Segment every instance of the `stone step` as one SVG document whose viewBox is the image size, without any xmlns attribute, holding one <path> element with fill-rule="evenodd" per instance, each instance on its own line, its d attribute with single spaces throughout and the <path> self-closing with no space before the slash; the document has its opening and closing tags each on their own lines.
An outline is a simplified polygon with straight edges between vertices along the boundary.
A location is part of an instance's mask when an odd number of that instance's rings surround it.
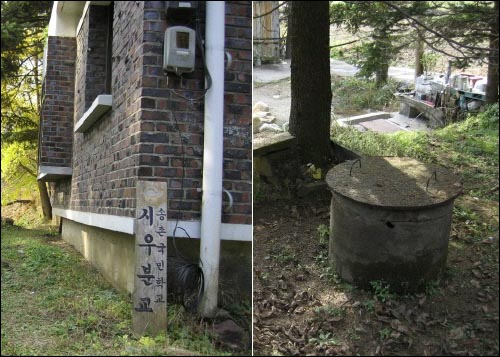
<svg viewBox="0 0 500 357">
<path fill-rule="evenodd" d="M 253 143 L 253 152 L 254 156 L 259 156 L 264 155 L 268 153 L 282 150 L 287 149 L 292 145 L 292 143 L 296 138 L 287 132 L 284 132 L 270 137 L 254 138 Z"/>
<path fill-rule="evenodd" d="M 386 119 L 391 118 L 390 113 L 384 112 L 373 112 L 375 113 L 371 113 L 339 119 L 338 118 L 337 122 L 342 125 L 342 124 L 351 125 L 378 119 Z"/>
</svg>

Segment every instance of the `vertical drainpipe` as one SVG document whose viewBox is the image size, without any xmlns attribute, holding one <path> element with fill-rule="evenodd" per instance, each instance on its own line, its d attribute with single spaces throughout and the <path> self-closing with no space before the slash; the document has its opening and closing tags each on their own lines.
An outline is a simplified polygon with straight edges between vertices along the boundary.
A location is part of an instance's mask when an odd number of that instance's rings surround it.
<svg viewBox="0 0 500 357">
<path fill-rule="evenodd" d="M 205 281 L 204 290 L 200 311 L 204 317 L 213 317 L 217 310 L 220 246 L 222 191 L 223 157 L 224 70 L 225 24 L 225 8 L 224 1 L 206 1 L 206 32 L 205 39 L 206 65 L 212 78 L 212 85 L 205 95 L 204 130 L 203 182 L 202 191 L 200 258 L 202 262 Z"/>
</svg>

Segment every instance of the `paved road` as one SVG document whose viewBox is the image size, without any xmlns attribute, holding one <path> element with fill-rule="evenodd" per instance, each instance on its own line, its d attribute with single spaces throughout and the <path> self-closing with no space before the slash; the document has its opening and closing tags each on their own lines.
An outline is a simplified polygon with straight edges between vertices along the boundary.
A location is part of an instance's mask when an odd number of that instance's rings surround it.
<svg viewBox="0 0 500 357">
<path fill-rule="evenodd" d="M 269 82 L 285 78 L 290 77 L 290 67 L 289 62 L 284 62 L 280 64 L 269 64 L 253 68 L 253 82 Z M 354 76 L 359 70 L 357 67 L 338 60 L 330 59 L 330 69 L 331 73 L 343 76 Z M 414 79 L 414 69 L 402 67 L 389 67 L 389 76 L 399 81 L 412 82 Z"/>
<path fill-rule="evenodd" d="M 271 114 L 276 117 L 276 124 L 281 126 L 288 121 L 290 110 L 290 81 L 277 83 L 254 87 L 253 96 L 253 102 L 263 102 L 269 105 Z M 391 114 L 391 118 L 387 120 L 383 120 L 368 122 L 363 130 L 370 130 L 382 132 L 391 132 L 401 130 L 430 130 L 427 126 L 427 122 L 420 119 L 410 119 L 396 112 Z M 253 82 L 267 83 L 290 77 L 290 67 L 288 63 L 282 63 L 280 64 L 271 64 L 253 68 Z M 330 59 L 331 67 L 331 73 L 343 76 L 354 76 L 359 69 L 342 61 Z M 414 70 L 409 68 L 397 67 L 390 67 L 389 71 L 389 75 L 399 81 L 413 82 Z M 257 138 L 276 135 L 268 132 L 256 134 Z"/>
</svg>

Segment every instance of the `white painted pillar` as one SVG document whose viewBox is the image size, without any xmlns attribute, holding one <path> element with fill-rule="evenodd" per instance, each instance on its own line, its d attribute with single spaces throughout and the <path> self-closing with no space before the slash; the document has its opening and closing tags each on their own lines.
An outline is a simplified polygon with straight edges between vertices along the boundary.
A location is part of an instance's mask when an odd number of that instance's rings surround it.
<svg viewBox="0 0 500 357">
<path fill-rule="evenodd" d="M 206 6 L 206 34 L 205 38 L 206 64 L 212 79 L 212 86 L 207 92 L 205 99 L 204 146 L 203 171 L 203 193 L 202 197 L 200 257 L 205 278 L 204 293 L 200 309 L 202 316 L 213 317 L 217 311 L 217 305 L 219 270 L 222 197 L 223 153 L 224 77 L 225 13 L 225 6 L 224 1 L 207 1 Z"/>
</svg>

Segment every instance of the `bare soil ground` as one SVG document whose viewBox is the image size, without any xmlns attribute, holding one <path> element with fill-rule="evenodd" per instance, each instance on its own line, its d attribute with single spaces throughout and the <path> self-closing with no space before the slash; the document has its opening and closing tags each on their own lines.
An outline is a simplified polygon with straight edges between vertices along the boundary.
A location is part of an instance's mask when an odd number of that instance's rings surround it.
<svg viewBox="0 0 500 357">
<path fill-rule="evenodd" d="M 301 198 L 295 197 L 287 185 L 280 187 L 260 182 L 254 188 L 254 264 L 253 343 L 254 355 L 499 355 L 499 280 L 498 195 L 490 200 L 464 195 L 456 200 L 451 230 L 446 268 L 438 280 L 429 283 L 421 293 L 408 295 L 395 295 L 379 283 L 372 291 L 364 291 L 341 281 L 328 262 L 328 236 L 330 193 L 326 190 Z M 290 109 L 290 77 L 265 83 L 254 82 L 253 102 L 267 102 L 279 125 L 288 120 Z M 397 60 L 397 66 L 410 67 L 414 66 L 413 49 L 408 48 Z M 352 39 L 339 29 L 331 29 L 332 45 L 347 42 Z M 478 178 L 467 181 L 469 191 L 496 186 Z M 447 65 L 446 59 L 441 59 L 432 71 L 444 72 Z M 485 67 L 466 69 L 468 74 L 486 75 Z M 274 135 L 270 133 L 257 133 L 253 139 Z M 442 165 L 453 159 L 441 157 Z M 478 165 L 477 176 L 484 170 Z M 455 162 L 447 167 L 461 166 Z M 343 113 L 351 116 L 362 113 Z"/>
<path fill-rule="evenodd" d="M 392 294 L 382 286 L 377 286 L 374 291 L 364 291 L 340 281 L 328 264 L 327 237 L 324 230 L 329 224 L 330 193 L 321 192 L 316 195 L 300 199 L 266 200 L 254 205 L 254 330 L 253 341 L 254 355 L 499 355 L 498 289 L 498 232 L 491 236 L 474 237 L 469 228 L 469 223 L 454 215 L 446 270 L 440 279 L 428 285 L 423 293 L 403 296 Z M 495 212 L 497 203 L 493 202 L 489 205 L 482 205 L 478 211 L 486 222 L 498 220 Z M 462 205 L 469 205 L 465 197 L 457 200 Z"/>
<path fill-rule="evenodd" d="M 290 112 L 291 93 L 290 84 L 290 77 L 268 83 L 254 83 L 253 98 L 253 103 L 262 102 L 268 105 L 272 115 L 276 117 L 275 123 L 279 125 L 280 127 L 289 120 Z M 274 134 L 263 132 L 254 134 L 254 138 L 267 137 Z"/>
</svg>

